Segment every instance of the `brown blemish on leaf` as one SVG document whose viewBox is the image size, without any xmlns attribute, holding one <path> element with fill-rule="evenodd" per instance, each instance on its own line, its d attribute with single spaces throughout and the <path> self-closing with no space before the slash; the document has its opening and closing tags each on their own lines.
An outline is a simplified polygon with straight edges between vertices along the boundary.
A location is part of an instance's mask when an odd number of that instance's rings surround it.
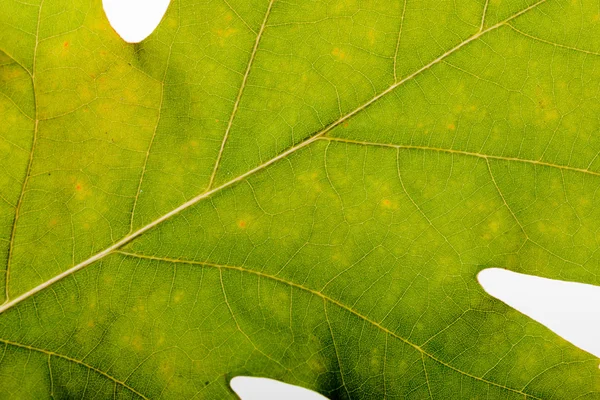
<svg viewBox="0 0 600 400">
<path fill-rule="evenodd" d="M 540 99 L 538 102 L 538 104 L 539 108 L 544 109 L 546 108 L 547 104 L 546 100 L 544 99 Z"/>
</svg>

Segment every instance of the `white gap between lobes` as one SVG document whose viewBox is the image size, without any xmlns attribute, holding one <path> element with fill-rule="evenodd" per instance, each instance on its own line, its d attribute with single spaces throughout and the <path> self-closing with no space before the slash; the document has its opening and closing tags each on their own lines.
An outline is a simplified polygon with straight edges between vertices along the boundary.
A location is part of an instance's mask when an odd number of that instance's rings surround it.
<svg viewBox="0 0 600 400">
<path fill-rule="evenodd" d="M 327 398 L 311 390 L 297 386 L 266 378 L 241 376 L 231 379 L 230 385 L 234 392 L 243 400 L 327 400 Z"/>
<path fill-rule="evenodd" d="M 109 22 L 122 39 L 130 43 L 136 43 L 140 42 L 150 35 L 156 28 L 162 19 L 169 5 L 170 0 L 103 0 L 103 7 Z"/>
<path fill-rule="evenodd" d="M 481 271 L 478 275 L 478 281 L 487 293 L 547 327 L 566 340 L 597 357 L 600 357 L 600 287 L 581 283 L 557 280 L 518 273 L 498 268 L 491 268 Z"/>
</svg>

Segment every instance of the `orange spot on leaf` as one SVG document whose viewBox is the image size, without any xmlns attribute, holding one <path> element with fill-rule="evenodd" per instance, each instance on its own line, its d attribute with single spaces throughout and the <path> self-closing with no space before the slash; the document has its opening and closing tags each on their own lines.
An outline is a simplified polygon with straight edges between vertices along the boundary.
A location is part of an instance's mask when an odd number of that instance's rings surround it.
<svg viewBox="0 0 600 400">
<path fill-rule="evenodd" d="M 247 222 L 243 220 L 241 220 L 238 222 L 238 226 L 241 228 L 245 228 L 247 226 Z"/>
<path fill-rule="evenodd" d="M 342 50 L 336 47 L 333 50 L 331 53 L 335 58 L 341 61 L 341 60 L 345 60 L 347 58 L 347 54 Z"/>
<path fill-rule="evenodd" d="M 230 37 L 237 33 L 237 29 L 229 28 L 225 29 L 218 29 L 216 32 L 219 37 L 225 39 Z"/>
</svg>

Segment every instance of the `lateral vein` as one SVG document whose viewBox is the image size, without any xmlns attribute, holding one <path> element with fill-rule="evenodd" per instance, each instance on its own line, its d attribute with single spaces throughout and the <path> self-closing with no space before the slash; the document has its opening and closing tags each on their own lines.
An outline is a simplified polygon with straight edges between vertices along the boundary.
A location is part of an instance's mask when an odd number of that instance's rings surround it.
<svg viewBox="0 0 600 400">
<path fill-rule="evenodd" d="M 528 396 L 535 399 L 542 400 L 521 390 L 509 387 L 466 372 L 445 362 L 418 345 L 382 325 L 382 324 L 372 319 L 340 301 L 329 296 L 318 290 L 310 288 L 298 283 L 263 272 L 237 266 L 217 264 L 213 263 L 196 261 L 149 256 L 141 254 L 122 251 L 116 253 L 128 257 L 163 262 L 194 265 L 218 269 L 222 275 L 222 270 L 231 270 L 249 274 L 264 278 L 290 286 L 316 296 L 328 303 L 330 303 L 348 312 L 379 329 L 391 336 L 410 346 L 421 354 L 442 365 L 460 374 L 487 384 L 501 388 L 508 391 Z M 327 316 L 328 324 L 330 322 Z"/>
<path fill-rule="evenodd" d="M 164 99 L 165 87 L 165 83 L 170 60 L 175 39 L 176 38 L 180 28 L 180 22 L 178 22 L 178 26 L 171 43 L 161 83 L 161 90 L 160 99 L 156 124 L 149 144 L 146 152 L 141 174 L 136 191 L 130 218 L 130 234 L 133 230 L 133 226 L 135 213 L 137 206 L 139 197 L 147 168 L 149 157 L 156 137 L 162 114 Z"/>
<path fill-rule="evenodd" d="M 17 204 L 15 210 L 15 214 L 12 226 L 7 257 L 7 262 L 5 274 L 5 301 L 8 302 L 10 300 L 9 293 L 10 271 L 12 255 L 14 250 L 14 242 L 16 234 L 16 229 L 24 197 L 31 173 L 36 144 L 37 140 L 39 120 L 38 113 L 38 100 L 35 88 L 35 78 L 37 54 L 37 50 L 39 42 L 39 32 L 43 0 L 42 0 L 39 5 L 35 44 L 33 53 L 32 70 L 30 76 L 31 77 L 34 101 L 34 108 L 35 112 L 34 119 L 34 132 L 32 140 L 30 153 L 25 176 Z"/>
<path fill-rule="evenodd" d="M 55 357 L 64 359 L 82 366 L 87 368 L 107 378 L 117 384 L 122 386 L 143 399 L 148 400 L 148 398 L 124 382 L 119 380 L 105 372 L 84 362 L 68 356 L 50 351 L 45 349 L 38 348 L 23 344 L 10 341 L 4 339 L 0 339 L 0 343 L 4 343 L 4 344 L 33 351 L 42 353 L 48 355 L 49 357 L 53 356 Z"/>
<path fill-rule="evenodd" d="M 225 146 L 227 141 L 244 91 L 246 86 L 247 80 L 251 71 L 262 36 L 273 5 L 275 0 L 270 0 L 269 4 L 260 28 L 257 34 L 254 46 L 251 53 L 238 93 L 237 97 L 234 104 L 219 151 L 208 185 L 208 191 L 212 188 L 221 161 Z"/>
<path fill-rule="evenodd" d="M 475 157 L 488 160 L 494 160 L 516 162 L 541 166 L 576 172 L 597 176 L 600 176 L 600 172 L 587 169 L 567 166 L 538 160 L 534 160 L 515 157 L 493 155 L 467 151 L 416 145 L 407 145 L 372 142 L 349 139 L 333 137 L 319 138 L 322 140 L 367 146 L 384 147 L 396 149 L 415 150 L 429 151 Z"/>
</svg>

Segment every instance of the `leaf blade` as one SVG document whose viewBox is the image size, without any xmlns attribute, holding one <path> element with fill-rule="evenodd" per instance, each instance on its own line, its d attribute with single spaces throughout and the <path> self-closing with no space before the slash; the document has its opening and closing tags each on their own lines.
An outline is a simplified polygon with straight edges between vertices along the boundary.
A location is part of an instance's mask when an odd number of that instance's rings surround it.
<svg viewBox="0 0 600 400">
<path fill-rule="evenodd" d="M 389 393 L 409 397 L 472 397 L 485 391 L 500 399 L 508 396 L 540 398 L 595 392 L 595 361 L 524 317 L 488 300 L 472 278 L 486 263 L 518 267 L 542 253 L 548 258 L 547 274 L 564 273 L 594 281 L 594 274 L 581 274 L 589 260 L 577 258 L 569 248 L 568 235 L 561 235 L 558 251 L 547 234 L 531 230 L 540 215 L 571 234 L 582 217 L 570 205 L 569 193 L 580 193 L 580 203 L 593 199 L 593 151 L 582 165 L 581 158 L 543 159 L 555 137 L 531 153 L 542 158 L 453 146 L 463 127 L 456 121 L 448 122 L 448 130 L 457 132 L 441 146 L 396 139 L 397 120 L 376 130 L 369 124 L 396 115 L 389 107 L 408 92 L 413 94 L 441 74 L 452 84 L 453 73 L 483 81 L 480 76 L 457 63 L 510 31 L 546 1 L 528 4 L 497 23 L 495 6 L 479 4 L 460 11 L 475 33 L 450 39 L 455 44 L 398 81 L 382 87 L 360 101 L 343 91 L 329 97 L 324 109 L 338 111 L 340 115 L 287 141 L 282 134 L 266 154 L 240 160 L 236 149 L 227 151 L 231 139 L 242 140 L 243 126 L 233 124 L 238 111 L 247 112 L 241 94 L 257 82 L 251 73 L 262 32 L 274 29 L 266 20 L 273 2 L 239 13 L 241 5 L 227 2 L 211 12 L 225 12 L 247 32 L 234 42 L 250 44 L 250 57 L 237 57 L 238 79 L 223 79 L 221 88 L 237 81 L 228 91 L 231 102 L 225 129 L 218 135 L 202 131 L 212 157 L 183 157 L 189 164 L 176 163 L 183 156 L 163 149 L 176 149 L 177 114 L 168 109 L 189 103 L 190 97 L 179 98 L 173 89 L 189 84 L 178 81 L 185 56 L 185 43 L 176 41 L 180 29 L 198 29 L 180 24 L 181 8 L 171 10 L 157 35 L 132 53 L 112 42 L 109 53 L 100 54 L 117 67 L 109 78 L 113 85 L 124 72 L 134 77 L 125 88 L 147 88 L 147 95 L 118 117 L 119 132 L 129 132 L 124 117 L 134 115 L 146 125 L 128 145 L 132 155 L 107 166 L 136 165 L 133 171 L 86 183 L 109 192 L 103 204 L 118 204 L 119 213 L 110 213 L 105 228 L 91 234 L 77 234 L 80 224 L 91 218 L 85 207 L 102 205 L 96 191 L 92 200 L 76 198 L 84 208 L 67 211 L 72 223 L 62 241 L 82 240 L 70 253 L 27 252 L 31 245 L 40 245 L 40 231 L 22 243 L 20 263 L 31 272 L 43 271 L 43 278 L 22 275 L 23 283 L 0 309 L 1 340 L 39 349 L 88 365 L 109 381 L 100 387 L 123 381 L 135 394 L 147 397 L 229 396 L 226 379 L 234 374 L 267 374 L 307 386 L 334 397 L 384 396 Z M 565 193 L 541 192 L 559 208 L 527 207 L 528 198 L 510 189 L 513 176 L 547 181 Z M 71 99 L 65 104 L 48 105 L 41 120 L 49 142 L 67 118 L 79 118 L 91 105 Z M 205 170 L 193 187 L 162 195 L 174 170 L 164 173 L 153 168 L 168 163 L 178 168 L 193 166 Z M 36 367 L 49 369 L 49 393 L 68 384 L 54 372 L 50 360 L 35 359 Z M 63 62 L 46 57 L 44 87 L 51 87 L 52 66 Z M 64 37 L 45 36 L 42 48 L 47 56 Z M 48 260 L 57 261 L 71 255 L 72 267 L 39 267 Z M 394 36 L 387 61 L 396 72 L 398 39 Z M 581 239 L 590 243 L 594 219 L 587 215 Z M 79 378 L 67 391 L 86 394 L 87 387 Z M 531 355 L 533 349 L 550 342 L 543 359 Z M 579 377 L 562 386 L 552 383 L 563 374 Z M 96 22 L 93 11 L 90 18 L 71 13 L 75 21 Z M 48 211 L 38 196 L 35 216 Z M 343 18 L 352 3 L 332 11 Z M 232 34 L 227 28 L 215 31 L 223 40 Z M 105 148 L 104 154 L 119 154 L 118 145 Z M 543 44 L 573 52 L 572 45 Z M 347 54 L 339 47 L 331 56 L 343 59 Z M 44 101 L 62 96 L 42 91 Z M 414 9 L 404 7 L 406 18 L 414 18 Z M 193 173 L 174 183 L 193 182 Z M 87 44 L 100 42 L 85 32 Z M 52 243 L 62 244 L 52 227 Z M 220 162 L 231 163 L 219 176 Z M 178 126 L 201 127 L 194 120 Z M 504 90 L 502 83 L 495 82 L 493 90 Z M 195 326 L 180 323 L 193 317 Z M 146 379 L 154 371 L 158 371 L 157 379 Z M 90 147 L 74 146 L 91 154 Z M 12 362 L 4 363 L 10 376 Z M 106 105 L 119 103 L 112 96 Z"/>
</svg>

